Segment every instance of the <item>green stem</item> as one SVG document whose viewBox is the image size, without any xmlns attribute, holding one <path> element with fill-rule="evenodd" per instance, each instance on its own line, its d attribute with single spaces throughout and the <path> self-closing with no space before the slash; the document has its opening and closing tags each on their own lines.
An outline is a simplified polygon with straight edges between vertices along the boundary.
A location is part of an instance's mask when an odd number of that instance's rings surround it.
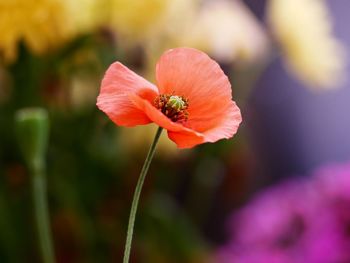
<svg viewBox="0 0 350 263">
<path fill-rule="evenodd" d="M 156 147 L 158 141 L 162 131 L 162 127 L 159 127 L 154 138 L 153 143 L 152 143 L 143 166 L 136 186 L 134 194 L 130 213 L 128 225 L 126 242 L 125 246 L 123 263 L 128 263 L 129 261 L 133 232 L 135 219 L 138 205 L 140 196 L 145 178 L 154 155 Z"/>
<path fill-rule="evenodd" d="M 31 165 L 32 175 L 32 193 L 34 205 L 36 226 L 37 227 L 38 235 L 40 250 L 42 257 L 42 263 L 54 263 L 54 254 L 53 250 L 49 218 L 48 205 L 46 195 L 46 181 L 44 163 L 40 160 L 33 160 Z"/>
</svg>

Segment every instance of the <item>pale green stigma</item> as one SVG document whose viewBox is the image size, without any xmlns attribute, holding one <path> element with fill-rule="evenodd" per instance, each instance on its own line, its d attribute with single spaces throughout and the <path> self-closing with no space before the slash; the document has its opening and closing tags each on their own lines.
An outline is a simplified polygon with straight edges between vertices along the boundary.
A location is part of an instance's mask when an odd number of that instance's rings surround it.
<svg viewBox="0 0 350 263">
<path fill-rule="evenodd" d="M 177 111 L 180 111 L 186 108 L 187 107 L 186 102 L 181 98 L 183 97 L 173 95 L 173 96 L 170 97 L 167 103 L 167 107 L 169 107 Z"/>
<path fill-rule="evenodd" d="M 189 115 L 188 111 L 187 111 L 189 104 L 188 99 L 182 96 L 179 96 L 167 94 L 161 94 L 155 98 L 153 103 L 156 108 L 158 109 L 166 116 L 174 122 L 183 122 L 187 120 Z"/>
</svg>

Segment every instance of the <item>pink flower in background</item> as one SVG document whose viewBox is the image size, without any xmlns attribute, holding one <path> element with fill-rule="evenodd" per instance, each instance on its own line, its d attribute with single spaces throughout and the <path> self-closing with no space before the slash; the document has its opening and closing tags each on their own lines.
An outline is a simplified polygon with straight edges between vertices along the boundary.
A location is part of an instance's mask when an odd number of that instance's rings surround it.
<svg viewBox="0 0 350 263">
<path fill-rule="evenodd" d="M 217 252 L 217 262 L 224 263 L 335 263 L 350 262 L 350 163 L 343 165 L 332 165 L 316 170 L 312 176 L 304 179 L 298 178 L 273 187 L 256 196 L 254 200 L 231 217 L 230 224 L 230 238 L 227 244 Z"/>
</svg>

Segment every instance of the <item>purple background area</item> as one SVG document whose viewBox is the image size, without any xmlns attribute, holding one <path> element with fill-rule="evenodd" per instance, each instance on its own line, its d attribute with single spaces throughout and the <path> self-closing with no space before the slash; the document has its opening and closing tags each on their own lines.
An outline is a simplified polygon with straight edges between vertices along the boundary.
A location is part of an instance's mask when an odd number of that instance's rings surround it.
<svg viewBox="0 0 350 263">
<path fill-rule="evenodd" d="M 337 161 L 345 161 L 350 159 L 350 96 L 349 77 L 350 69 L 348 64 L 346 80 L 339 89 L 327 92 L 317 93 L 305 87 L 286 73 L 281 60 L 277 58 L 271 63 L 262 76 L 250 98 L 246 115 L 246 123 L 249 129 L 259 162 L 257 174 L 268 180 L 279 178 L 287 175 L 305 173 L 322 164 Z M 350 1 L 346 0 L 327 1 L 334 21 L 336 35 L 343 41 L 349 54 L 350 41 L 350 32 L 349 21 Z M 249 5 L 261 19 L 263 6 L 260 1 L 247 1 Z"/>
</svg>

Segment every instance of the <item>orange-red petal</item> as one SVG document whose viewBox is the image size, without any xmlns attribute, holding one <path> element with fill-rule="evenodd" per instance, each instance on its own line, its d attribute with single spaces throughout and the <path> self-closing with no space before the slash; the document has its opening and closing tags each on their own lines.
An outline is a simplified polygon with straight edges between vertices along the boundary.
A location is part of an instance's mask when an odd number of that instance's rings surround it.
<svg viewBox="0 0 350 263">
<path fill-rule="evenodd" d="M 190 148 L 194 147 L 195 146 L 206 142 L 201 134 L 194 136 L 192 132 L 184 131 L 176 132 L 168 131 L 168 137 L 177 144 L 177 147 L 181 149 Z"/>
<path fill-rule="evenodd" d="M 230 82 L 218 64 L 201 51 L 189 48 L 177 48 L 168 51 L 162 55 L 157 65 L 157 81 L 160 93 L 172 94 L 183 96 L 189 100 L 189 116 L 188 120 L 184 125 L 191 130 L 195 131 L 204 137 L 204 142 L 214 142 L 223 138 L 230 138 L 235 134 L 242 119 L 239 108 L 232 100 L 232 94 Z M 173 140 L 178 142 L 187 140 L 187 136 L 182 133 L 176 134 L 176 132 L 171 131 L 168 136 Z"/>
<path fill-rule="evenodd" d="M 107 71 L 102 81 L 100 93 L 97 99 L 97 105 L 99 109 L 106 113 L 111 120 L 116 124 L 122 126 L 132 126 L 150 123 L 151 121 L 146 114 L 132 103 L 129 97 L 130 94 L 137 94 L 147 100 L 151 100 L 158 94 L 158 90 L 154 85 L 132 71 L 117 61 L 111 65 Z"/>
<path fill-rule="evenodd" d="M 235 102 L 231 101 L 231 103 L 228 108 L 227 108 L 223 117 L 219 123 L 211 129 L 206 130 L 203 134 L 206 142 L 215 142 L 219 140 L 224 138 L 228 139 L 232 137 L 237 131 L 239 126 L 242 121 L 241 113 Z"/>
<path fill-rule="evenodd" d="M 232 137 L 237 131 L 240 124 L 242 120 L 240 111 L 236 104 L 232 101 L 231 105 L 226 109 L 226 114 L 217 125 L 210 129 L 203 132 L 196 132 L 196 134 L 201 135 L 202 140 L 198 140 L 199 136 L 195 138 L 186 132 L 176 132 L 168 131 L 168 137 L 172 140 L 177 144 L 179 148 L 190 148 L 202 143 L 211 142 L 215 142 L 221 139 L 228 139 Z"/>
</svg>

